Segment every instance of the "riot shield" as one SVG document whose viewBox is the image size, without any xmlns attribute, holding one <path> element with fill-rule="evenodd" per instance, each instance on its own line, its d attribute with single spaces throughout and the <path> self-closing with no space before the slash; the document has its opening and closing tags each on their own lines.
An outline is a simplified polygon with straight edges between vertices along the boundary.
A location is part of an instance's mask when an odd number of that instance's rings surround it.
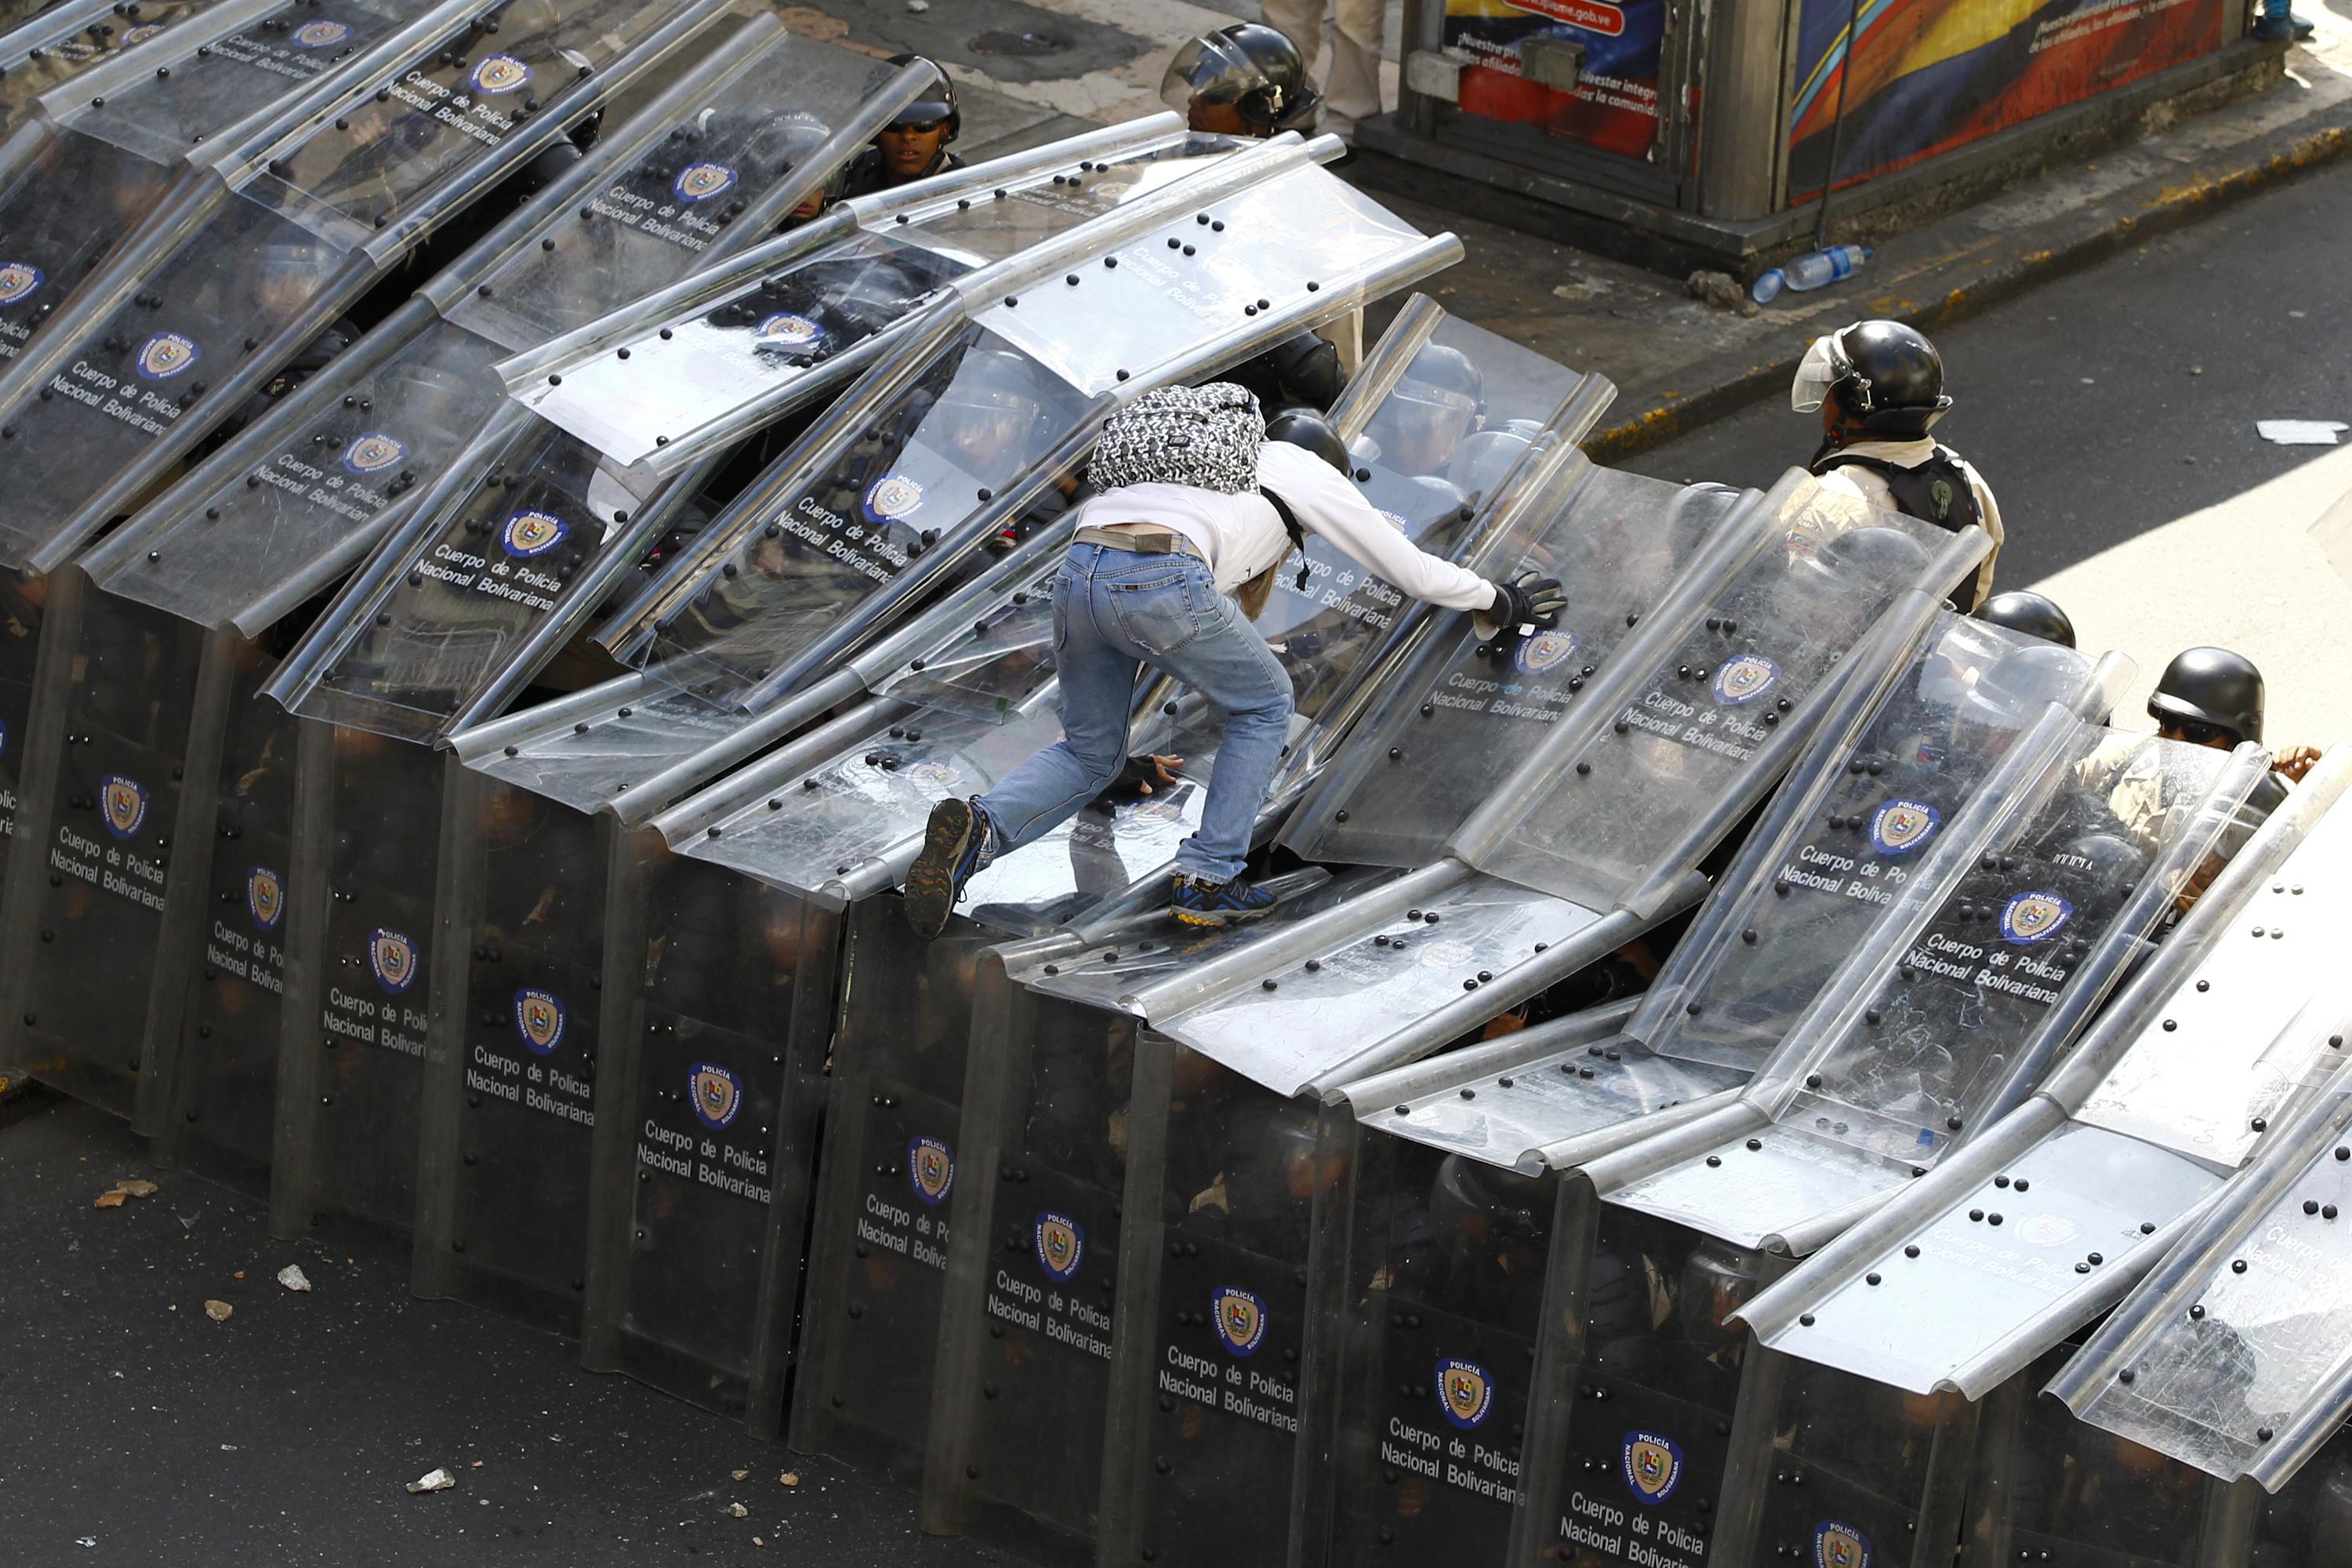
<svg viewBox="0 0 2352 1568">
<path fill-rule="evenodd" d="M 22 824 L 37 834 L 37 859 L 18 869 L 32 906 L 10 931 L 18 975 L 12 1040 L 46 1081 L 127 1119 L 139 1089 L 149 989 L 171 886 L 189 875 L 203 884 L 209 843 L 179 841 L 191 752 L 217 758 L 225 689 L 199 692 L 207 637 L 203 630 L 149 608 L 116 603 L 89 613 L 51 616 L 47 629 L 53 645 L 33 710 L 46 715 L 62 710 L 63 747 L 55 770 L 26 781 L 47 797 L 19 804 Z M 191 720 L 207 714 L 209 735 L 194 734 Z M 77 582 L 75 603 L 89 596 Z"/>
<path fill-rule="evenodd" d="M 489 364 L 499 353 L 574 324 L 651 282 L 701 265 L 748 241 L 800 185 L 851 150 L 845 142 L 871 110 L 896 100 L 898 84 L 845 110 L 835 92 L 848 68 L 835 52 L 757 24 L 623 126 L 611 130 L 573 171 L 446 269 L 405 307 L 222 448 L 88 558 L 102 586 L 204 623 L 227 619 L 251 636 L 332 580 L 421 500 L 456 456 L 490 423 L 505 395 Z M 691 153 L 730 177 L 723 188 L 708 189 L 713 235 L 625 217 L 659 172 Z M 773 110 L 774 73 L 788 65 L 808 80 L 806 108 Z M 837 119 L 844 134 L 809 147 L 806 137 Z M 711 187 L 719 174 L 698 174 L 697 188 Z M 688 174 L 683 163 L 667 176 L 673 185 Z"/>
<path fill-rule="evenodd" d="M 949 280 L 1017 255 L 1196 174 L 1236 147 L 1228 138 L 1192 136 L 1161 118 L 1094 137 L 916 183 L 900 195 L 855 198 L 822 236 L 789 237 L 761 247 L 694 287 L 667 289 L 501 367 L 519 398 L 539 414 L 624 463 L 656 461 L 673 469 L 695 454 L 694 432 L 747 429 L 792 395 L 791 384 L 838 358 L 861 363 L 882 336 Z"/>
<path fill-rule="evenodd" d="M 1998 786 L 1924 858 L 1893 917 L 1872 931 L 1731 1109 L 1590 1166 L 1604 1197 L 1744 1244 L 1803 1254 L 2022 1101 L 2200 872 L 2266 766 L 2265 759 L 2100 730 L 2064 720 L 2071 731 L 2008 799 Z"/>
<path fill-rule="evenodd" d="M 1462 824 L 1451 847 L 1475 868 L 1597 907 L 1621 903 L 1640 911 L 1662 879 L 1695 863 L 1759 798 L 1800 751 L 1843 677 L 1869 663 L 1858 656 L 1897 623 L 1880 624 L 1899 595 L 1946 584 L 1987 548 L 1981 536 L 1944 534 L 1891 512 L 1844 505 L 1807 476 L 1792 475 L 1777 488 L 1756 520 L 1762 534 L 1738 571 L 1704 595 L 1670 605 L 1633 639 L 1576 722 L 1551 727 L 1535 744 L 1531 763 Z M 1532 778 L 1559 784 L 1520 796 Z"/>
<path fill-rule="evenodd" d="M 37 100 L 120 55 L 176 30 L 183 36 L 216 30 L 220 12 L 236 13 L 236 0 L 142 0 L 135 16 L 115 0 L 74 0 L 53 6 L 0 35 L 0 133 L 6 132 L 33 112 Z"/>
<path fill-rule="evenodd" d="M 47 590 L 47 579 L 36 574 L 0 572 L 0 869 L 4 869 L 13 851 L 24 774 L 22 766 L 38 658 L 40 630 Z"/>
<path fill-rule="evenodd" d="M 216 775 L 190 781 L 187 788 L 212 792 L 215 843 L 203 902 L 202 948 L 177 999 L 163 994 L 169 964 L 158 964 L 157 1009 L 177 1041 L 167 1080 L 169 1097 L 153 1145 L 159 1164 L 194 1169 L 248 1193 L 268 1194 L 290 920 L 323 918 L 320 910 L 290 908 L 287 897 L 292 864 L 291 821 L 297 724 L 274 705 L 256 700 L 270 663 L 257 644 L 235 643 L 236 666 L 225 705 L 227 729 Z"/>
<path fill-rule="evenodd" d="M 2244 918 L 2262 900 L 2292 901 L 2295 885 L 2317 889 L 2344 835 L 2324 814 L 2342 790 L 2348 755 L 2332 752 L 2197 895 L 2186 916 L 2033 1100 L 1984 1131 L 1884 1208 L 1835 1241 L 1746 1314 L 1766 1344 L 1921 1393 L 1949 1385 L 1979 1397 L 2123 1295 L 2180 1234 L 2185 1220 L 2252 1151 L 2265 1128 L 2300 1108 L 2305 1085 L 2330 1068 L 2336 1007 L 2320 1005 L 2309 964 L 2294 961 L 2269 908 L 2257 921 Z M 2193 1091 L 2147 1087 L 2189 1078 Z"/>
<path fill-rule="evenodd" d="M 2208 1553 L 2206 1544 L 2229 1531 L 2232 1514 L 2251 1523 L 2251 1496 L 2236 1496 L 2198 1471 L 2130 1441 L 2077 1425 L 2056 1401 L 2037 1397 L 2035 1392 L 2073 1353 L 2060 1348 L 2040 1358 L 2038 1366 L 2011 1378 L 1987 1398 L 1959 1564 L 1972 1568 L 2045 1561 L 2098 1568 L 2199 1568 L 2240 1558 Z"/>
<path fill-rule="evenodd" d="M 2249 1476 L 2274 1493 L 2286 1487 L 2343 1426 L 2347 1398 L 2341 1319 L 2348 1278 L 2341 1236 L 2348 1143 L 2352 1102 L 2342 1081 L 2332 1081 L 2325 1092 L 2273 1133 L 2146 1284 L 2118 1308 L 2051 1386 L 2084 1421 L 2229 1482 Z M 2338 1003 L 2332 1038 L 2339 1038 L 2351 1007 Z M 2299 928 L 2325 910 L 2297 909 L 2293 918 Z"/>
<path fill-rule="evenodd" d="M 79 294 L 71 318 L 47 332 L 42 351 L 18 360 L 0 380 L 0 416 L 15 432 L 8 471 L 25 502 L 0 549 L 49 566 L 141 494 L 165 468 L 265 383 L 276 366 L 446 217 L 715 16 L 715 5 L 696 6 L 670 24 L 628 0 L 517 0 L 503 15 L 509 28 L 493 40 L 472 29 L 407 69 L 396 65 L 346 93 L 335 119 L 286 137 L 232 190 L 121 254 Z"/>
</svg>

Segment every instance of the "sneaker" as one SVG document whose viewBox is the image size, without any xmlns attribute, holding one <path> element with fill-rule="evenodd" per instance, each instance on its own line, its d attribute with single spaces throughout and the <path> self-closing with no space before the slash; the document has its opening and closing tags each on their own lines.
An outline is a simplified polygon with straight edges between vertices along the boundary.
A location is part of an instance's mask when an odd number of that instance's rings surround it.
<svg viewBox="0 0 2352 1568">
<path fill-rule="evenodd" d="M 1272 910 L 1277 900 L 1273 894 L 1236 878 L 1218 882 L 1178 872 L 1174 877 L 1171 909 L 1179 921 L 1191 925 L 1214 927 L 1258 919 Z"/>
<path fill-rule="evenodd" d="M 993 858 L 996 834 L 979 801 L 951 798 L 936 804 L 929 817 L 923 846 L 907 876 L 904 891 L 909 925 L 926 940 L 939 937 L 961 898 L 968 881 Z"/>
<path fill-rule="evenodd" d="M 2265 15 L 2256 19 L 2252 30 L 2252 37 L 2259 42 L 2294 42 L 2311 37 L 2315 33 L 2315 26 L 2308 20 L 2292 13 L 2284 16 Z"/>
</svg>

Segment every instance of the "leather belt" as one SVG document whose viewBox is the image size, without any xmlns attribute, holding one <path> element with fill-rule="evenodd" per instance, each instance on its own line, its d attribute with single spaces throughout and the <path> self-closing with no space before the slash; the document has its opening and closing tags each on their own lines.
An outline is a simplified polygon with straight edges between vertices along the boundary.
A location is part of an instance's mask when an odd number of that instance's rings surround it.
<svg viewBox="0 0 2352 1568">
<path fill-rule="evenodd" d="M 1102 527 L 1080 527 L 1072 535 L 1073 544 L 1087 544 L 1145 554 L 1185 554 L 1202 559 L 1200 550 L 1189 538 L 1172 530 L 1152 527 L 1130 530 Z"/>
</svg>

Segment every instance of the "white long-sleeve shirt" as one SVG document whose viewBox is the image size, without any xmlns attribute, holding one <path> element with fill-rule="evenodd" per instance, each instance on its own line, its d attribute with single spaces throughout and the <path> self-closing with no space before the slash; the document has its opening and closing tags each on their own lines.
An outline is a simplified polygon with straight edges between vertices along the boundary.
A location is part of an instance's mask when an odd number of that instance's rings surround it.
<svg viewBox="0 0 2352 1568">
<path fill-rule="evenodd" d="M 1414 598 L 1448 608 L 1479 610 L 1492 605 L 1493 585 L 1475 574 L 1419 550 L 1390 519 L 1369 503 L 1348 477 L 1300 446 L 1268 440 L 1261 450 L 1256 470 L 1260 486 L 1284 498 L 1302 528 L 1329 541 L 1356 561 Z M 1193 487 L 1166 484 L 1136 484 L 1104 491 L 1083 503 L 1076 520 L 1079 527 L 1154 524 L 1182 534 L 1209 563 L 1218 590 L 1228 593 L 1280 561 L 1290 548 L 1286 531 L 1273 505 L 1257 492 L 1229 495 Z"/>
</svg>

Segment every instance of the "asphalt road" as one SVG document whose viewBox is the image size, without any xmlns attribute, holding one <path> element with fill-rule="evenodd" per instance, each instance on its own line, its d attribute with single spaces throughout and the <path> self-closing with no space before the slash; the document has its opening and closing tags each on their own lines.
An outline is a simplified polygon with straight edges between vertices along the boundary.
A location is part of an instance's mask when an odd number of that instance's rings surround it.
<svg viewBox="0 0 2352 1568">
<path fill-rule="evenodd" d="M 1011 1560 L 915 1531 L 913 1498 L 877 1478 L 752 1440 L 742 1427 L 623 1379 L 582 1372 L 575 1345 L 476 1308 L 410 1298 L 406 1246 L 377 1234 L 331 1232 L 297 1246 L 268 1238 L 260 1204 L 191 1176 L 152 1171 L 126 1126 L 92 1109 L 45 1095 L 0 1117 L 0 1257 L 7 1259 L 0 1375 L 0 1563 L 11 1568 L 189 1568 L 195 1564 L 456 1565 L 823 1564 L 831 1568 L 977 1568 Z M 91 1201 L 120 1179 L 145 1176 L 161 1190 L 107 1211 Z M 454 1489 L 421 1496 L 404 1488 L 438 1466 L 458 1478 Z M 307 1295 L 282 1289 L 274 1276 L 292 1261 L 314 1282 Z M 226 1322 L 206 1317 L 208 1299 L 234 1309 Z"/>
<path fill-rule="evenodd" d="M 1936 433 L 1977 465 L 1999 497 L 2009 534 L 1999 579 L 2023 587 L 2200 509 L 2215 506 L 2315 459 L 2328 448 L 2273 447 L 2255 436 L 2256 418 L 2352 418 L 2352 271 L 2343 264 L 2347 212 L 2352 212 L 2352 163 L 2341 162 L 2256 195 L 2204 224 L 2168 235 L 1936 333 L 1957 405 Z M 1819 429 L 1777 397 L 1624 463 L 1649 475 L 1763 486 L 1811 455 Z"/>
</svg>

